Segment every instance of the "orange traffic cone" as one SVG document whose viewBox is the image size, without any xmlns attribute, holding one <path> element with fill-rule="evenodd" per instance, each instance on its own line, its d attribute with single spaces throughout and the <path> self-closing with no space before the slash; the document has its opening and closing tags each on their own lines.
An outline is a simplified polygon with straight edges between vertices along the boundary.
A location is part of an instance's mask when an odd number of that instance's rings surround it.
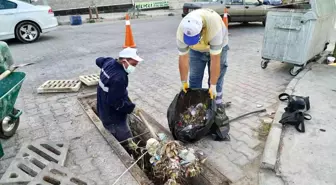
<svg viewBox="0 0 336 185">
<path fill-rule="evenodd" d="M 223 21 L 227 28 L 228 28 L 229 21 L 228 18 L 228 12 L 227 8 L 224 8 L 224 12 Z"/>
<path fill-rule="evenodd" d="M 135 42 L 134 41 L 131 27 L 130 23 L 130 19 L 128 14 L 126 14 L 126 29 L 125 42 L 123 46 L 123 48 L 132 47 L 130 48 L 135 48 L 136 46 Z"/>
</svg>

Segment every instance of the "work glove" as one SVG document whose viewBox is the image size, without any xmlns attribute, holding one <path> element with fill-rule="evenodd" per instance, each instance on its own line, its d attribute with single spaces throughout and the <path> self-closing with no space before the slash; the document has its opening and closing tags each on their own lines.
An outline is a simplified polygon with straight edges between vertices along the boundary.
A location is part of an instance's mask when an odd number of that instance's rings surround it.
<svg viewBox="0 0 336 185">
<path fill-rule="evenodd" d="M 189 86 L 187 82 L 188 81 L 182 81 L 182 89 L 186 94 L 188 87 L 189 89 Z"/>
<path fill-rule="evenodd" d="M 209 92 L 211 100 L 212 99 L 216 98 L 217 93 L 216 89 L 216 85 L 210 85 Z"/>
</svg>

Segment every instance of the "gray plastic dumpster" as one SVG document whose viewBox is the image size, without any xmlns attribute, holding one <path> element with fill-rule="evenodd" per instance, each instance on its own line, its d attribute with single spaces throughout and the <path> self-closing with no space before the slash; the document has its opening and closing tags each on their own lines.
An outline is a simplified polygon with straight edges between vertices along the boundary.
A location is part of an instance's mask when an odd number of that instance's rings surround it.
<svg viewBox="0 0 336 185">
<path fill-rule="evenodd" d="M 326 49 L 332 35 L 332 31 L 336 31 L 334 29 L 336 10 L 336 4 L 335 0 L 310 0 L 310 2 L 281 6 L 270 10 L 267 15 L 262 51 L 262 59 L 261 66 L 264 70 L 270 61 L 271 60 L 279 61 L 294 64 L 294 67 L 290 71 L 291 75 L 296 76 L 304 67 L 309 61 Z"/>
</svg>

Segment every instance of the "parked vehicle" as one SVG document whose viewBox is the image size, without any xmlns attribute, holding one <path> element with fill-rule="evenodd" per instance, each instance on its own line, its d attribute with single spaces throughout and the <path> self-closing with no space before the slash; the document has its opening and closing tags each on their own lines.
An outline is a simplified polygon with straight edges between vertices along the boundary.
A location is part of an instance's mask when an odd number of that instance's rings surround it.
<svg viewBox="0 0 336 185">
<path fill-rule="evenodd" d="M 37 40 L 40 36 L 40 35 L 56 29 L 58 25 L 57 20 L 50 6 L 34 5 L 18 0 L 0 0 L 0 40 L 16 38 L 24 43 L 31 43 Z"/>
<path fill-rule="evenodd" d="M 183 11 L 182 16 L 183 17 L 193 10 L 201 8 L 209 8 L 215 10 L 219 15 L 224 16 L 224 8 L 228 8 L 228 14 L 229 22 L 261 22 L 265 25 L 266 16 L 269 9 L 275 6 L 268 5 L 264 5 L 261 0 L 212 0 L 208 1 L 198 2 L 185 3 L 183 7 Z"/>
</svg>

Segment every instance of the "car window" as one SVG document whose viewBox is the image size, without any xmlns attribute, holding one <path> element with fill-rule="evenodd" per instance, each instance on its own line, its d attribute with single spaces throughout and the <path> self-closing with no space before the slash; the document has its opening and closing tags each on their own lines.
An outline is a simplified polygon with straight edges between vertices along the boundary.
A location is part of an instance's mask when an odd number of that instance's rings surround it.
<svg viewBox="0 0 336 185">
<path fill-rule="evenodd" d="M 245 0 L 245 4 L 248 5 L 258 5 L 259 3 L 259 1 L 257 0 Z"/>
<path fill-rule="evenodd" d="M 16 9 L 17 8 L 17 4 L 6 0 L 0 0 L 0 10 L 11 9 Z"/>
<path fill-rule="evenodd" d="M 243 5 L 243 0 L 226 0 L 226 4 L 231 5 Z"/>
</svg>

